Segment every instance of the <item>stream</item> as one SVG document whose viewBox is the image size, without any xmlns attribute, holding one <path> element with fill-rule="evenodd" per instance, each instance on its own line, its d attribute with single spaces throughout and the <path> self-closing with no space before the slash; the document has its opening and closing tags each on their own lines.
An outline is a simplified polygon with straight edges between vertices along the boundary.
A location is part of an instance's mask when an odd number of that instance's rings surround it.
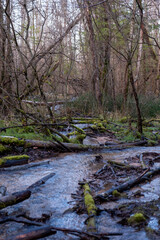
<svg viewBox="0 0 160 240">
<path fill-rule="evenodd" d="M 160 153 L 160 146 L 155 147 L 135 147 L 130 149 L 109 151 L 105 150 L 97 153 L 90 151 L 82 153 L 73 153 L 61 154 L 57 157 L 48 159 L 50 162 L 40 166 L 34 167 L 24 170 L 17 170 L 0 172 L 1 185 L 7 187 L 7 193 L 10 193 L 23 190 L 32 184 L 50 173 L 54 172 L 56 174 L 44 184 L 37 188 L 28 200 L 13 206 L 8 207 L 5 209 L 1 210 L 1 214 L 6 212 L 9 214 L 23 212 L 23 211 L 27 212 L 30 217 L 35 218 L 40 218 L 43 214 L 50 215 L 49 223 L 54 226 L 60 227 L 71 228 L 82 230 L 86 230 L 86 226 L 83 222 L 87 219 L 87 214 L 78 215 L 70 210 L 74 206 L 74 202 L 71 196 L 72 193 L 76 193 L 78 186 L 78 182 L 84 179 L 88 179 L 89 175 L 101 168 L 108 159 L 115 159 L 122 160 L 128 157 L 145 152 L 155 152 Z M 115 219 L 111 217 L 109 213 L 103 211 L 97 218 L 98 232 L 116 232 L 123 233 L 123 235 L 110 237 L 113 240 L 132 240 L 136 238 L 136 240 L 145 240 L 149 239 L 144 230 L 136 231 L 134 228 L 118 224 Z M 1 225 L 0 232 L 0 240 L 4 240 L 9 236 L 15 235 L 19 233 L 22 233 L 29 229 L 34 229 L 34 227 L 19 223 L 12 222 L 8 222 Z M 145 192 L 144 196 L 137 201 L 150 201 L 153 199 L 158 199 L 160 195 L 160 179 L 158 177 L 151 181 L 151 185 L 144 184 L 142 187 Z M 57 234 L 42 239 L 58 239 L 56 240 L 65 239 L 67 240 L 72 239 L 79 239 L 78 237 L 71 235 L 66 235 L 58 231 Z M 97 154 L 102 154 L 104 161 L 95 164 L 94 159 Z M 150 222 L 151 227 L 158 226 L 156 221 L 153 217 Z"/>
</svg>

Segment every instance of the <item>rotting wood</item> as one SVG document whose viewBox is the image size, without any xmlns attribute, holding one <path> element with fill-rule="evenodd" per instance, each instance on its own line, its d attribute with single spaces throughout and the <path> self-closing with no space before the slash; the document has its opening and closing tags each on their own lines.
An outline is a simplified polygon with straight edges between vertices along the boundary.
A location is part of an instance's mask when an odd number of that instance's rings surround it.
<svg viewBox="0 0 160 240">
<path fill-rule="evenodd" d="M 6 196 L 1 197 L 0 200 L 0 209 L 2 209 L 12 205 L 14 205 L 25 200 L 29 198 L 31 194 L 31 191 L 27 190 L 22 191 L 16 192 Z"/>
<path fill-rule="evenodd" d="M 142 175 L 135 179 L 130 180 L 118 186 L 110 188 L 110 189 L 103 193 L 96 196 L 95 198 L 98 199 L 105 201 L 107 201 L 110 195 L 112 195 L 113 191 L 117 190 L 118 192 L 122 192 L 131 188 L 138 184 L 139 184 L 147 180 L 148 180 L 154 176 L 160 173 L 160 168 L 158 168 L 154 170 L 147 169 Z"/>
</svg>

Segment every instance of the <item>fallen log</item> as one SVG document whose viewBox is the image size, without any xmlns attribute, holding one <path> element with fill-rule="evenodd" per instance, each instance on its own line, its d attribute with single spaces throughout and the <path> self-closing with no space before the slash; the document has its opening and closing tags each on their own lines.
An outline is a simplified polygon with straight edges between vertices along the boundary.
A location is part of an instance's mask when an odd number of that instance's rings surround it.
<svg viewBox="0 0 160 240">
<path fill-rule="evenodd" d="M 37 187 L 38 187 L 43 184 L 49 179 L 53 177 L 55 174 L 56 173 L 51 173 L 46 176 L 42 178 L 28 187 L 27 190 L 31 191 L 31 192 Z"/>
<path fill-rule="evenodd" d="M 2 136 L 4 137 L 0 137 L 0 143 L 1 143 L 13 146 L 23 146 L 24 148 L 35 147 L 48 149 L 61 150 L 66 152 L 77 151 L 86 151 L 90 149 L 93 150 L 100 150 L 105 149 L 118 150 L 127 148 L 129 147 L 146 145 L 147 141 L 139 141 L 131 143 L 127 143 L 117 144 L 106 146 L 99 146 L 86 145 L 70 143 L 62 143 L 55 138 L 54 140 L 57 142 L 49 141 L 34 140 L 20 139 L 13 137 L 6 136 L 8 137 Z"/>
<path fill-rule="evenodd" d="M 27 190 L 23 191 L 16 192 L 14 193 L 0 198 L 0 209 L 2 209 L 12 205 L 14 205 L 25 200 L 29 198 L 31 194 L 31 191 Z"/>
<path fill-rule="evenodd" d="M 27 164 L 29 159 L 29 156 L 27 155 L 16 155 L 14 156 L 9 156 L 1 158 L 0 159 L 0 168 L 9 167 L 19 165 Z"/>
<path fill-rule="evenodd" d="M 81 184 L 83 185 L 84 193 L 84 201 L 86 209 L 88 213 L 89 218 L 88 216 L 86 223 L 87 221 L 87 231 L 92 233 L 93 232 L 97 232 L 96 225 L 96 221 L 95 217 L 97 214 L 97 210 L 93 197 L 92 197 L 90 188 L 88 184 L 89 183 L 84 183 L 86 184 Z"/>
<path fill-rule="evenodd" d="M 47 226 L 43 227 L 39 227 L 34 230 L 30 231 L 25 232 L 27 233 L 23 233 L 21 234 L 16 236 L 12 236 L 6 239 L 9 240 L 32 240 L 41 238 L 46 237 L 51 235 L 56 234 L 56 231 L 54 230 L 49 226 L 45 227 Z"/>
<path fill-rule="evenodd" d="M 52 226 L 44 225 L 45 226 L 35 228 L 35 229 L 31 231 L 27 231 L 26 233 L 22 233 L 22 234 L 10 237 L 9 237 L 5 240 L 27 240 L 38 239 L 47 236 L 55 234 L 58 231 L 64 232 L 65 234 L 69 234 L 77 236 L 81 238 L 81 239 L 85 239 L 89 240 L 94 238 L 95 239 L 99 239 L 99 240 L 103 238 L 104 239 L 109 239 L 108 236 L 119 236 L 123 234 L 121 233 L 114 232 L 112 233 L 98 233 L 100 234 L 94 233 L 96 234 L 85 232 L 80 230 L 74 229 L 61 228 Z M 34 223 L 33 225 L 35 225 Z M 22 222 L 23 224 L 23 221 Z M 48 234 L 50 235 L 47 235 Z"/>
<path fill-rule="evenodd" d="M 22 166 L 23 165 L 17 166 L 15 166 L 7 168 L 0 168 L 0 171 L 14 171 L 21 170 L 25 170 L 29 168 L 35 167 L 47 164 L 51 163 L 50 162 L 49 160 L 44 160 L 46 161 L 37 162 L 33 162 L 26 164 Z"/>
<path fill-rule="evenodd" d="M 28 187 L 27 190 L 22 191 L 13 193 L 11 195 L 5 196 L 0 198 L 0 209 L 2 209 L 12 205 L 14 205 L 27 199 L 31 196 L 31 194 L 35 188 L 43 184 L 49 179 L 55 175 L 55 173 L 50 173 L 50 174 L 44 177 Z"/>
<path fill-rule="evenodd" d="M 147 180 L 148 180 L 154 176 L 158 174 L 160 174 L 160 168 L 158 168 L 154 170 L 147 169 L 142 175 L 135 179 L 133 179 L 122 184 L 118 186 L 110 188 L 110 189 L 105 192 L 101 194 L 95 196 L 97 197 L 94 197 L 98 200 L 100 200 L 107 201 L 110 195 L 112 195 L 112 194 L 116 189 L 118 192 L 122 192 L 131 188 L 138 184 L 145 182 Z"/>
</svg>

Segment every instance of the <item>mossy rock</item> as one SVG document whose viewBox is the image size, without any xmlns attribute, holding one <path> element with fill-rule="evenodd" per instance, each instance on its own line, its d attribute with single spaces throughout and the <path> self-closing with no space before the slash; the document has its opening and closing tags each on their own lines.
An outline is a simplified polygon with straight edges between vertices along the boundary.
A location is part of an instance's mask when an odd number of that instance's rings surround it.
<svg viewBox="0 0 160 240">
<path fill-rule="evenodd" d="M 142 213 L 136 213 L 128 219 L 128 224 L 131 225 L 135 225 L 146 222 L 146 219 Z"/>
</svg>

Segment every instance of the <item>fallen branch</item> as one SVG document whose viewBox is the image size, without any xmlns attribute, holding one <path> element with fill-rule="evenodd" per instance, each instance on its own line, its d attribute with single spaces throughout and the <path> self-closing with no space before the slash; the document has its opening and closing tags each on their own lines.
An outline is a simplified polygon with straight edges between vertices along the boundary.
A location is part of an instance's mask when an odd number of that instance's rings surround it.
<svg viewBox="0 0 160 240">
<path fill-rule="evenodd" d="M 31 231 L 26 231 L 28 232 L 19 235 L 10 237 L 5 240 L 29 240 L 41 238 L 47 236 L 54 234 L 58 231 L 59 231 L 70 234 L 78 236 L 84 238 L 82 239 L 87 239 L 89 240 L 93 238 L 96 239 L 109 239 L 108 236 L 118 236 L 123 234 L 121 233 L 107 233 L 93 234 L 85 232 L 80 230 L 74 229 L 61 228 L 57 227 L 44 225 L 43 227 L 39 227 Z M 22 222 L 23 224 L 23 221 Z"/>
<path fill-rule="evenodd" d="M 55 174 L 56 173 L 51 173 L 46 176 L 42 178 L 33 184 L 28 187 L 27 190 L 31 191 L 31 192 L 37 187 L 38 187 L 43 184 L 49 179 L 53 177 Z"/>
<path fill-rule="evenodd" d="M 112 195 L 113 191 L 117 190 L 118 192 L 122 192 L 131 188 L 138 184 L 139 184 L 149 179 L 158 174 L 160 174 L 160 168 L 158 168 L 154 170 L 147 169 L 142 175 L 137 178 L 126 182 L 118 186 L 114 187 L 113 187 L 102 194 L 97 195 L 96 198 L 97 199 L 98 199 L 102 200 L 107 201 L 110 195 Z"/>
<path fill-rule="evenodd" d="M 25 232 L 27 233 L 23 233 L 21 234 L 16 236 L 12 236 L 6 239 L 9 240 L 30 240 L 37 239 L 49 236 L 57 233 L 55 232 L 57 231 L 53 230 L 50 226 L 42 226 L 44 227 L 35 228 L 37 229 L 30 231 Z"/>
<path fill-rule="evenodd" d="M 1 197 L 0 202 L 0 209 L 2 209 L 12 205 L 14 205 L 27 199 L 28 199 L 35 188 L 43 184 L 49 179 L 55 175 L 55 173 L 50 173 L 50 174 L 44 177 L 28 187 L 27 190 L 22 191 L 13 193 L 12 194 L 7 196 Z"/>
<path fill-rule="evenodd" d="M 27 190 L 24 191 L 16 192 L 10 195 L 6 196 L 0 198 L 0 209 L 2 209 L 12 205 L 14 205 L 25 200 L 29 198 L 31 194 L 31 191 Z"/>
</svg>

